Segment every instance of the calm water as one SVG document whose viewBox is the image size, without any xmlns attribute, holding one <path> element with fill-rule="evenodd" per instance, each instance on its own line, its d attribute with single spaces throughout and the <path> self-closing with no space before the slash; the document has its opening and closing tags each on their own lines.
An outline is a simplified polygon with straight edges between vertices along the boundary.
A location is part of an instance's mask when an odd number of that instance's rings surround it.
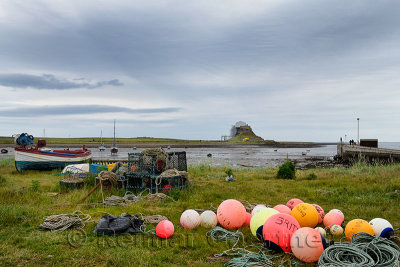
<svg viewBox="0 0 400 267">
<path fill-rule="evenodd" d="M 254 146 L 248 146 L 244 147 L 240 146 L 231 148 L 178 148 L 164 149 L 168 152 L 179 151 L 186 151 L 187 155 L 188 165 L 193 166 L 201 164 L 209 164 L 213 166 L 250 167 L 269 167 L 279 165 L 286 160 L 287 154 L 290 159 L 303 160 L 312 157 L 319 157 L 330 158 L 337 154 L 337 150 L 336 145 L 328 145 L 316 148 L 269 148 Z M 105 151 L 101 152 L 93 148 L 92 151 L 94 159 L 127 159 L 128 153 L 135 152 L 140 152 L 144 149 L 120 148 L 117 156 L 111 156 L 109 148 Z M 400 149 L 400 142 L 384 142 L 379 143 L 379 147 L 383 148 Z M 10 157 L 14 156 L 14 149 L 8 146 L 9 154 L 0 154 L 0 158 Z M 209 153 L 213 154 L 211 158 L 207 157 Z"/>
</svg>

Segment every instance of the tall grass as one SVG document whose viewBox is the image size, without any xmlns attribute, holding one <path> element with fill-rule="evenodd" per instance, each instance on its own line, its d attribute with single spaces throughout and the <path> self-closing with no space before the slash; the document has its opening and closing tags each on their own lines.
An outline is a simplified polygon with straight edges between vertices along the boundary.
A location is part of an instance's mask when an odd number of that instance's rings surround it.
<svg viewBox="0 0 400 267">
<path fill-rule="evenodd" d="M 226 167 L 212 168 L 206 161 L 203 165 L 189 167 L 190 187 L 185 191 L 174 192 L 171 196 L 175 199 L 158 202 L 140 201 L 127 207 L 104 207 L 101 203 L 103 197 L 100 190 L 95 191 L 84 203 L 80 200 L 91 190 L 93 183 L 79 190 L 60 191 L 59 181 L 62 177 L 55 175 L 57 171 L 46 172 L 28 171 L 21 174 L 16 172 L 11 160 L 0 160 L 0 205 L 0 265 L 57 265 L 93 265 L 100 266 L 115 265 L 119 266 L 136 265 L 150 266 L 171 265 L 207 266 L 211 265 L 222 266 L 230 257 L 214 259 L 213 255 L 229 248 L 225 243 L 207 243 L 205 233 L 209 230 L 201 227 L 191 231 L 185 230 L 179 225 L 180 214 L 186 209 L 200 208 L 205 209 L 216 208 L 223 200 L 232 198 L 253 203 L 262 203 L 270 205 L 284 204 L 291 198 L 299 198 L 308 203 L 316 203 L 323 207 L 325 211 L 335 208 L 341 209 L 345 214 L 345 222 L 358 218 L 369 220 L 375 217 L 382 217 L 387 219 L 397 228 L 400 224 L 398 207 L 400 196 L 395 190 L 400 190 L 400 164 L 384 166 L 360 163 L 348 168 L 298 170 L 294 180 L 284 180 L 276 179 L 277 168 L 260 169 L 233 169 L 235 182 L 225 182 Z M 91 215 L 96 221 L 105 214 L 119 215 L 123 213 L 152 215 L 161 213 L 175 224 L 175 233 L 168 246 L 160 246 L 161 241 L 150 234 L 137 235 L 134 243 L 112 245 L 111 239 L 106 239 L 104 244 L 92 233 L 96 223 L 88 223 L 84 229 L 87 236 L 86 243 L 78 248 L 68 246 L 67 237 L 75 231 L 70 230 L 60 233 L 45 232 L 38 228 L 44 217 L 52 214 L 69 213 L 78 210 Z M 252 236 L 248 228 L 241 228 L 247 243 L 261 245 Z M 123 196 L 124 190 L 113 189 L 110 191 L 104 190 L 104 198 L 112 194 Z M 185 237 L 192 238 L 191 245 L 180 246 Z M 284 255 L 276 254 L 277 263 L 281 262 Z M 154 231 L 155 226 L 149 224 L 146 231 Z M 39 181 L 39 187 L 35 186 L 32 180 Z M 316 174 L 312 179 L 306 178 L 312 173 Z M 293 258 L 289 262 L 299 261 Z"/>
</svg>

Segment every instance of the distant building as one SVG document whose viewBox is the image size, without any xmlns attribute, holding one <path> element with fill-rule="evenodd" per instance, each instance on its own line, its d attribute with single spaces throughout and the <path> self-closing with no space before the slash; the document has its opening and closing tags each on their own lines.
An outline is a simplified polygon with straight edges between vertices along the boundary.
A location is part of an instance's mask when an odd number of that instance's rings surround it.
<svg viewBox="0 0 400 267">
<path fill-rule="evenodd" d="M 254 136 L 246 139 L 252 139 L 249 141 L 253 141 L 257 140 L 258 141 L 263 140 L 263 139 L 255 134 L 252 129 L 250 125 L 249 125 L 243 121 L 237 121 L 231 128 L 231 138 L 232 138 L 241 134 L 250 134 L 250 136 Z"/>
</svg>

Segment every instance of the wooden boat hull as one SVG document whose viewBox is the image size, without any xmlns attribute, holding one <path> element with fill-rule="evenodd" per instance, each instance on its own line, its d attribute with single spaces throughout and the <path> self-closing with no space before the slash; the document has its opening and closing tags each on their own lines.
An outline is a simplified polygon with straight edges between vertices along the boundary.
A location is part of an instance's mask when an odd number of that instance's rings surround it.
<svg viewBox="0 0 400 267">
<path fill-rule="evenodd" d="M 73 164 L 78 164 L 88 162 L 92 156 L 90 151 L 86 151 L 83 153 L 78 154 L 62 153 L 48 151 L 44 152 L 39 151 L 35 150 L 29 151 L 30 150 L 23 151 L 15 150 L 15 166 L 18 172 L 22 172 L 26 170 L 42 170 L 61 169 L 68 165 Z"/>
</svg>

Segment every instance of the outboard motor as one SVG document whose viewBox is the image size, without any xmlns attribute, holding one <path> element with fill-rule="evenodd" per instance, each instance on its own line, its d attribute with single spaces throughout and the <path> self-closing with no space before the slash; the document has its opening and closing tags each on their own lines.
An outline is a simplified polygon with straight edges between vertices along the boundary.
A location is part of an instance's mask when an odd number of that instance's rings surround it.
<svg viewBox="0 0 400 267">
<path fill-rule="evenodd" d="M 22 145 L 24 146 L 29 145 L 33 145 L 33 141 L 34 137 L 31 135 L 26 134 L 28 133 L 23 133 L 15 136 L 15 143 L 18 145 Z"/>
</svg>

